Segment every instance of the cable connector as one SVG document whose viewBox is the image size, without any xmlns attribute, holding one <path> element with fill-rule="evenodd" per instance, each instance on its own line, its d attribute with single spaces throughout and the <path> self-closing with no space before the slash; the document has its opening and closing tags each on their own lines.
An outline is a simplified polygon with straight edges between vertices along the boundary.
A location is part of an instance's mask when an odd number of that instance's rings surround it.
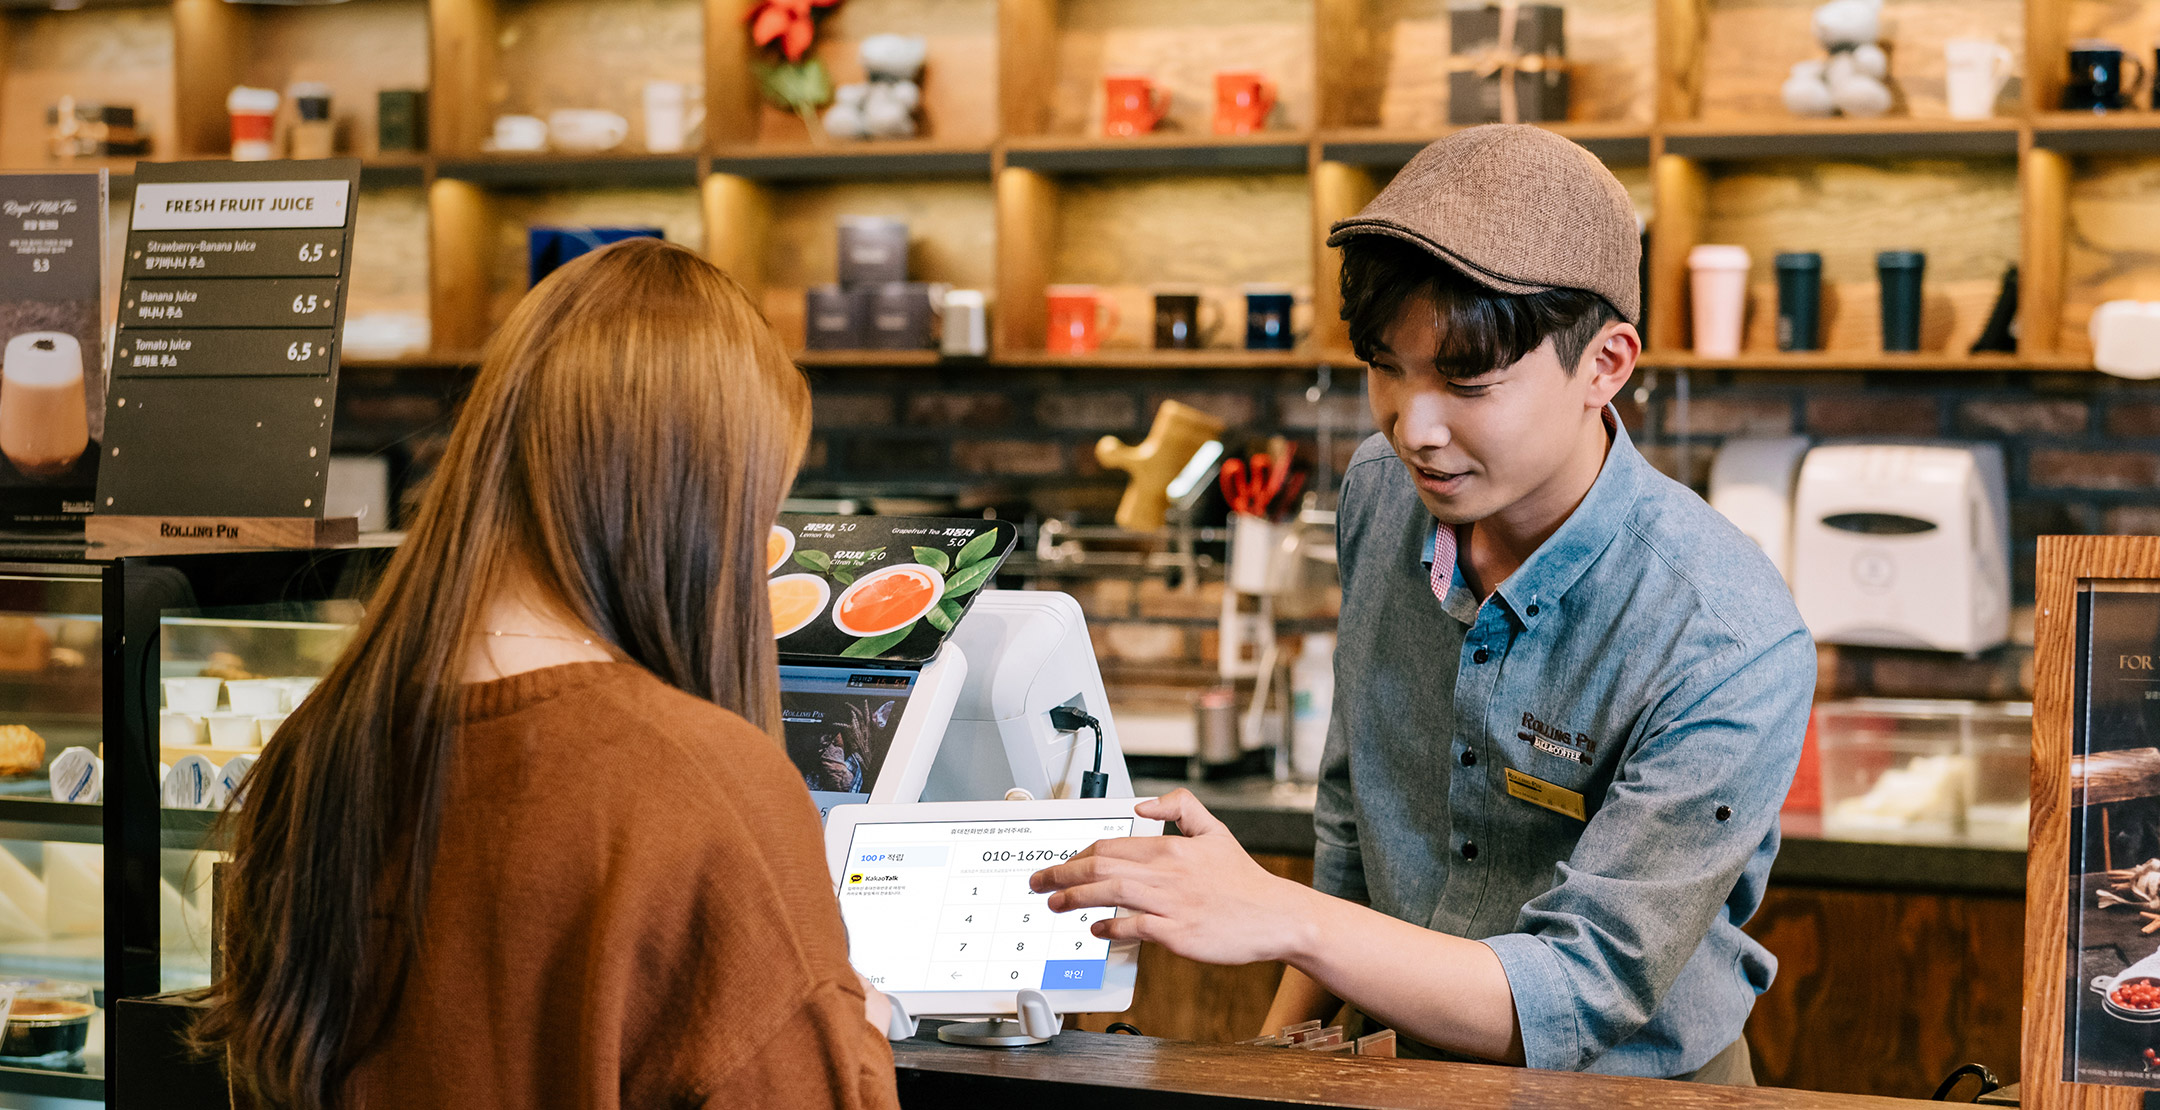
<svg viewBox="0 0 2160 1110">
<path fill-rule="evenodd" d="M 1096 718 L 1077 708 L 1062 705 L 1051 708 L 1049 715 L 1053 727 L 1062 732 L 1076 732 L 1083 727 L 1093 731 L 1095 736 L 1095 753 L 1093 770 L 1082 772 L 1080 798 L 1106 798 L 1110 777 L 1102 771 L 1104 743 L 1100 722 Z"/>
</svg>

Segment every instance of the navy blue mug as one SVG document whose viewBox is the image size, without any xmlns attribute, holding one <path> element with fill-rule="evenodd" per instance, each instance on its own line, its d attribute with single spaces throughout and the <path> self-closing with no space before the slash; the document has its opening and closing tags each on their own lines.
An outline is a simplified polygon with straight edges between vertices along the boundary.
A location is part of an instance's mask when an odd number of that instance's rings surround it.
<svg viewBox="0 0 2160 1110">
<path fill-rule="evenodd" d="M 1294 296 L 1289 290 L 1263 289 L 1250 289 L 1245 293 L 1247 315 L 1245 347 L 1249 350 L 1290 350 L 1295 348 L 1297 339 L 1293 328 Z"/>
<path fill-rule="evenodd" d="M 665 239 L 664 229 L 657 227 L 567 227 L 533 226 L 528 229 L 529 284 L 536 285 L 556 269 L 575 258 L 613 243 L 633 238 Z"/>
</svg>

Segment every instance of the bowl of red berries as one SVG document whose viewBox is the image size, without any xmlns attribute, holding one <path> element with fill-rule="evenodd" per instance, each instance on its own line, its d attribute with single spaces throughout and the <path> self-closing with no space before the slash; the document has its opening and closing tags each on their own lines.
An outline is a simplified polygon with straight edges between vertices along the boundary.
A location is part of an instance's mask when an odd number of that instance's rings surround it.
<svg viewBox="0 0 2160 1110">
<path fill-rule="evenodd" d="M 2092 989 L 2102 996 L 2104 1009 L 2113 1016 L 2126 1021 L 2138 1023 L 2160 1023 L 2160 980 L 2152 976 L 2132 977 L 2100 977 L 2093 980 Z"/>
</svg>

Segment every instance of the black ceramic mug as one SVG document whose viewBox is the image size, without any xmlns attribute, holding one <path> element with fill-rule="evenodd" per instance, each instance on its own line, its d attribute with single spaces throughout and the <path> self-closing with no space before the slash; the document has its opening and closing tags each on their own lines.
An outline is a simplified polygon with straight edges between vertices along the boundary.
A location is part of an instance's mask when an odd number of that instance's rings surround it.
<svg viewBox="0 0 2160 1110">
<path fill-rule="evenodd" d="M 2067 110 L 2108 111 L 2121 109 L 2129 105 L 2133 91 L 2144 81 L 2145 71 L 2136 59 L 2127 56 L 2121 48 L 2100 40 L 2081 40 L 2069 50 L 2069 73 L 2062 96 L 2062 107 Z M 2135 71 L 2135 76 L 2125 78 L 2125 67 Z"/>
<path fill-rule="evenodd" d="M 1197 292 L 1176 291 L 1155 293 L 1154 345 L 1157 349 L 1174 350 L 1205 348 L 1221 325 L 1220 313 Z"/>
</svg>

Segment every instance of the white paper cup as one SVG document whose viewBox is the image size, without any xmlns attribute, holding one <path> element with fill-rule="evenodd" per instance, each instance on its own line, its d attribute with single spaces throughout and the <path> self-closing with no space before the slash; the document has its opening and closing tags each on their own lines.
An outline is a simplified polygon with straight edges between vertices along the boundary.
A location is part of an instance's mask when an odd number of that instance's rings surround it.
<svg viewBox="0 0 2160 1110">
<path fill-rule="evenodd" d="M 162 679 L 167 711 L 203 716 L 216 711 L 222 679 L 207 677 L 179 677 Z"/>
<path fill-rule="evenodd" d="M 1733 245 L 1706 244 L 1694 247 L 1689 254 L 1694 348 L 1696 353 L 1705 357 L 1730 358 L 1740 353 L 1744 327 L 1750 257 L 1745 248 Z"/>
<path fill-rule="evenodd" d="M 257 743 L 261 744 L 269 742 L 289 715 L 281 713 L 270 715 L 262 715 L 255 718 L 257 729 Z"/>
<path fill-rule="evenodd" d="M 159 741 L 162 746 L 175 747 L 201 744 L 207 741 L 202 718 L 191 714 L 167 712 L 160 715 L 160 728 Z"/>
<path fill-rule="evenodd" d="M 258 746 L 257 715 L 253 714 L 233 712 L 212 714 L 207 717 L 211 745 L 221 748 L 248 748 Z"/>
<path fill-rule="evenodd" d="M 226 688 L 232 712 L 251 716 L 284 712 L 285 706 L 285 685 L 282 679 L 227 680 Z"/>
</svg>

